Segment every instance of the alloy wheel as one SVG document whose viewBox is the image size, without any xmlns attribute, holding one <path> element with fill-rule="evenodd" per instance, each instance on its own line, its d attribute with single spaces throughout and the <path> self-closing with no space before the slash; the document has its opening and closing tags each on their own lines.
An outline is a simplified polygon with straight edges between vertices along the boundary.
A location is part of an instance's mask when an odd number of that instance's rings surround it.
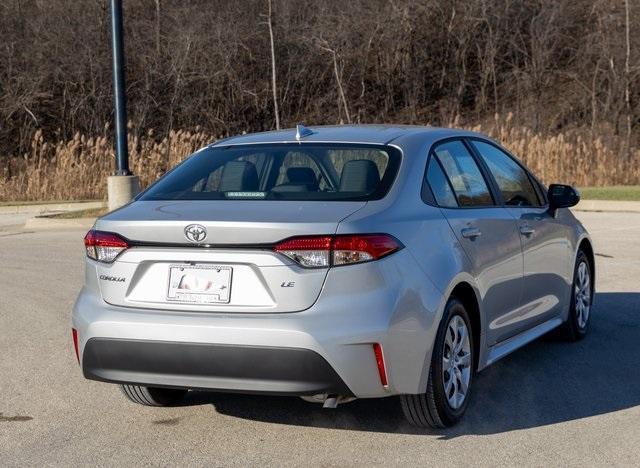
<svg viewBox="0 0 640 468">
<path fill-rule="evenodd" d="M 578 327 L 582 329 L 586 327 L 589 318 L 591 303 L 591 283 L 588 265 L 584 261 L 579 264 L 576 276 L 574 288 L 575 306 L 576 315 Z"/>
<path fill-rule="evenodd" d="M 471 374 L 471 348 L 468 328 L 463 318 L 458 315 L 454 315 L 448 323 L 445 337 L 442 363 L 444 388 L 446 397 L 451 408 L 456 409 L 460 408 L 463 404 L 467 396 Z"/>
</svg>

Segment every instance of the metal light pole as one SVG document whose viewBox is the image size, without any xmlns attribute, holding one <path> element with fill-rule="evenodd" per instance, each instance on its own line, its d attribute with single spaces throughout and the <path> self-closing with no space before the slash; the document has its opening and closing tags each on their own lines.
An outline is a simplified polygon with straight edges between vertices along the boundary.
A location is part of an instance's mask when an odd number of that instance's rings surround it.
<svg viewBox="0 0 640 468">
<path fill-rule="evenodd" d="M 122 15 L 122 4 L 121 0 L 111 0 L 112 36 L 113 70 L 113 80 L 115 115 L 116 145 L 116 157 L 117 169 L 115 175 L 130 175 L 128 160 L 127 129 L 126 95 L 124 81 L 124 57 Z"/>
<path fill-rule="evenodd" d="M 114 175 L 108 178 L 108 201 L 110 211 L 128 203 L 139 191 L 139 178 L 132 175 L 129 169 L 128 155 L 126 99 L 123 35 L 122 0 L 111 0 L 112 40 L 114 101 L 115 115 L 115 134 L 116 168 Z"/>
</svg>

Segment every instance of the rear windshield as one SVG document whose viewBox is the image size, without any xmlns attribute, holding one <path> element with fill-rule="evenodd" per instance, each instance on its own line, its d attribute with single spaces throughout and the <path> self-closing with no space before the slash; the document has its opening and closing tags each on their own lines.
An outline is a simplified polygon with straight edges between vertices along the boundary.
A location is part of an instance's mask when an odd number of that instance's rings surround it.
<svg viewBox="0 0 640 468">
<path fill-rule="evenodd" d="M 302 143 L 298 144 L 264 144 L 206 148 L 196 153 L 163 177 L 142 194 L 139 200 L 237 200 L 241 199 L 260 200 L 309 200 L 328 201 L 369 200 L 382 198 L 388 191 L 393 182 L 400 163 L 400 152 L 392 147 L 367 145 Z"/>
</svg>

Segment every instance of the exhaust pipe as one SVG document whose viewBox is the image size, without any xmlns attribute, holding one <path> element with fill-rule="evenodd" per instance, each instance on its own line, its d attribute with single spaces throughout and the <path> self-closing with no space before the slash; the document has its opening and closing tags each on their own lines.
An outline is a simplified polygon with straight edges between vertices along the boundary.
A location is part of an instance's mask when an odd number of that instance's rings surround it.
<svg viewBox="0 0 640 468">
<path fill-rule="evenodd" d="M 329 395 L 325 400 L 323 404 L 323 408 L 326 408 L 335 409 L 338 405 L 339 396 L 337 395 Z"/>
<path fill-rule="evenodd" d="M 356 397 L 333 394 L 318 394 L 314 395 L 306 396 L 301 396 L 302 399 L 308 402 L 313 403 L 321 403 L 324 408 L 334 409 L 340 404 L 349 402 L 354 401 Z"/>
</svg>

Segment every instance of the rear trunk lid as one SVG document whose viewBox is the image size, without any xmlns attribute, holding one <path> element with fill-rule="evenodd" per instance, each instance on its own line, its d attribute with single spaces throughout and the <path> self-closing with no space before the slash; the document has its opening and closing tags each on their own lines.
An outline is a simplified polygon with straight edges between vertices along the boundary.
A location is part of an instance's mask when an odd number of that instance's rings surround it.
<svg viewBox="0 0 640 468">
<path fill-rule="evenodd" d="M 189 244 L 183 229 L 190 224 L 197 223 L 207 228 L 207 236 L 204 243 L 214 245 L 260 245 L 274 243 L 290 236 L 312 234 L 334 234 L 339 222 L 364 206 L 367 202 L 278 201 L 250 200 L 198 201 L 137 201 L 103 217 L 97 221 L 96 229 L 104 231 L 116 232 L 128 239 L 148 243 L 173 244 Z"/>
<path fill-rule="evenodd" d="M 349 202 L 240 200 L 236 201 L 137 201 L 98 220 L 95 229 L 119 234 L 129 240 L 132 246 L 110 264 L 95 262 L 102 296 L 107 303 L 120 306 L 169 310 L 252 313 L 301 311 L 310 307 L 319 296 L 328 269 L 304 269 L 286 257 L 271 251 L 271 245 L 291 236 L 335 233 L 340 221 L 366 205 L 365 201 Z M 185 235 L 185 227 L 196 223 L 206 229 L 206 237 L 199 243 L 190 242 Z"/>
</svg>

